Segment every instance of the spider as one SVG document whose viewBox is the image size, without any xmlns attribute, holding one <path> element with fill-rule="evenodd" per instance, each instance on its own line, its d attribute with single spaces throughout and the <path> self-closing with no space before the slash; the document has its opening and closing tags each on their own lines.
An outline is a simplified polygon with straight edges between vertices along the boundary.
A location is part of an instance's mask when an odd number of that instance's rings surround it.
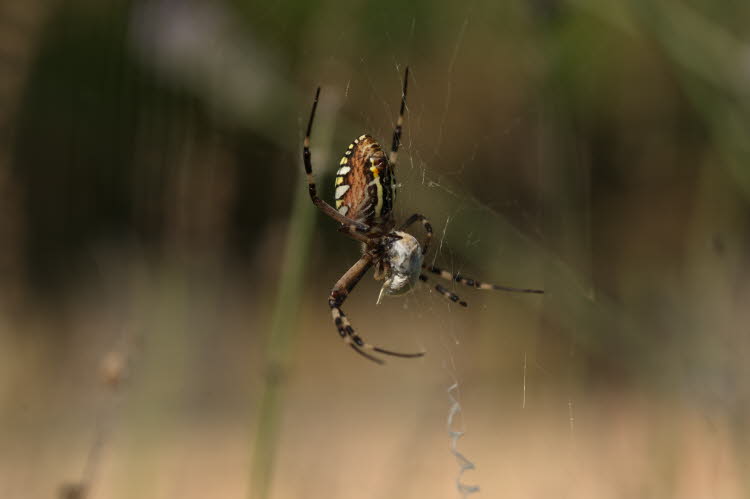
<svg viewBox="0 0 750 499">
<path fill-rule="evenodd" d="M 423 356 L 426 352 L 404 353 L 388 350 L 365 342 L 353 329 L 341 306 L 356 285 L 369 269 L 374 266 L 374 279 L 384 281 L 378 300 L 384 295 L 398 295 L 410 292 L 418 281 L 426 282 L 428 278 L 421 270 L 473 288 L 529 293 L 544 293 L 537 289 L 522 289 L 485 283 L 423 263 L 433 235 L 432 227 L 426 216 L 416 213 L 397 226 L 393 212 L 396 190 L 395 169 L 404 118 L 409 70 L 407 66 L 404 76 L 399 115 L 393 134 L 391 151 L 388 157 L 380 144 L 369 135 L 361 135 L 351 143 L 340 161 L 335 180 L 335 209 L 317 195 L 316 184 L 313 177 L 310 147 L 310 136 L 320 93 L 320 86 L 316 91 L 303 145 L 303 159 L 307 178 L 309 194 L 314 205 L 325 214 L 340 224 L 338 230 L 349 237 L 362 243 L 362 256 L 335 284 L 328 299 L 333 321 L 341 338 L 359 354 L 376 363 L 383 364 L 383 360 L 367 352 L 373 352 L 397 357 L 414 358 Z M 438 283 L 434 288 L 446 298 L 466 308 L 467 303 Z M 421 223 L 425 231 L 423 245 L 405 230 L 417 222 Z"/>
</svg>

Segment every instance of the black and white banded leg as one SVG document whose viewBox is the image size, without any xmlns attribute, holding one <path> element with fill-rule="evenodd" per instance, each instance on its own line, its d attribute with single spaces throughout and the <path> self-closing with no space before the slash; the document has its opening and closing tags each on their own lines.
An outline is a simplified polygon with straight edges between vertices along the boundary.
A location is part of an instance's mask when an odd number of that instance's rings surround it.
<svg viewBox="0 0 750 499">
<path fill-rule="evenodd" d="M 365 255 L 350 268 L 336 283 L 329 297 L 329 305 L 331 309 L 332 318 L 342 339 L 358 353 L 368 359 L 379 364 L 384 364 L 383 360 L 367 352 L 369 351 L 398 357 L 411 358 L 424 356 L 425 352 L 409 353 L 402 353 L 388 350 L 366 343 L 353 329 L 350 322 L 341 307 L 351 291 L 373 264 L 371 255 Z"/>
<path fill-rule="evenodd" d="M 429 272 L 447 280 L 456 282 L 476 289 L 493 290 L 498 290 L 512 292 L 543 294 L 545 290 L 526 288 L 519 288 L 486 283 L 464 276 L 459 273 L 454 274 L 444 269 L 431 265 L 423 265 L 423 268 Z"/>
<path fill-rule="evenodd" d="M 408 65 L 405 70 L 402 94 L 399 116 L 394 130 L 392 144 L 391 152 L 389 156 L 389 162 L 395 169 L 401 139 L 403 122 L 405 111 L 407 90 L 409 70 Z"/>
<path fill-rule="evenodd" d="M 443 296 L 447 299 L 464 307 L 467 307 L 468 305 L 465 301 L 461 300 L 459 296 L 453 293 L 438 283 L 434 288 Z M 428 277 L 421 273 L 419 277 L 422 282 L 428 282 Z"/>
<path fill-rule="evenodd" d="M 543 294 L 545 290 L 526 288 L 518 288 L 486 283 L 464 276 L 459 273 L 454 274 L 444 269 L 431 265 L 423 265 L 423 269 L 438 276 L 443 279 L 456 282 L 469 287 L 486 290 L 497 290 L 511 292 Z M 438 284 L 434 287 L 438 292 L 448 299 L 465 307 L 467 303 L 463 301 L 455 294 Z M 419 279 L 425 282 L 428 280 L 427 275 L 421 274 Z"/>
<path fill-rule="evenodd" d="M 309 195 L 314 205 L 320 209 L 325 214 L 341 224 L 345 232 L 353 233 L 357 232 L 362 233 L 368 232 L 370 228 L 367 224 L 355 221 L 341 214 L 317 195 L 317 190 L 312 171 L 312 162 L 310 148 L 310 136 L 319 99 L 320 89 L 318 86 L 315 96 L 303 144 L 303 161 L 307 178 Z"/>
<path fill-rule="evenodd" d="M 422 255 L 426 255 L 433 235 L 433 231 L 432 227 L 430 223 L 426 217 L 420 214 L 416 214 L 411 215 L 407 220 L 396 229 L 398 231 L 404 231 L 410 226 L 419 220 L 421 222 L 426 232 L 425 239 L 422 246 Z"/>
</svg>

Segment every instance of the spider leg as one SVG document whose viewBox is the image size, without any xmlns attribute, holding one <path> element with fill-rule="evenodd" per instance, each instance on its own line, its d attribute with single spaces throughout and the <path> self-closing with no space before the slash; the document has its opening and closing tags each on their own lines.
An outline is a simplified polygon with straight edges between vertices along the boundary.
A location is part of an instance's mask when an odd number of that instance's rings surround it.
<svg viewBox="0 0 750 499">
<path fill-rule="evenodd" d="M 438 283 L 435 288 L 441 295 L 447 299 L 464 307 L 468 306 L 467 302 L 461 300 L 459 296 L 453 293 Z M 428 282 L 428 277 L 421 273 L 419 277 L 422 282 Z"/>
<path fill-rule="evenodd" d="M 404 79 L 401 102 L 399 115 L 396 126 L 394 130 L 391 151 L 389 158 L 389 163 L 395 168 L 399 148 L 401 139 L 403 121 L 405 112 L 407 88 L 409 70 L 408 65 L 405 69 Z"/>
<path fill-rule="evenodd" d="M 351 291 L 373 264 L 373 256 L 366 254 L 345 273 L 334 286 L 329 297 L 329 305 L 331 309 L 332 318 L 342 339 L 356 351 L 366 358 L 381 365 L 384 361 L 370 354 L 366 350 L 393 356 L 410 358 L 423 356 L 426 352 L 410 353 L 403 353 L 387 350 L 367 343 L 355 332 L 341 307 Z"/>
<path fill-rule="evenodd" d="M 445 270 L 435 266 L 427 265 L 423 265 L 424 269 L 442 278 L 450 281 L 454 281 L 461 284 L 478 289 L 497 290 L 512 292 L 529 293 L 543 294 L 544 290 L 537 289 L 519 288 L 504 286 L 488 283 L 481 282 L 477 280 L 463 276 L 459 273 L 453 274 Z"/>
<path fill-rule="evenodd" d="M 345 226 L 350 227 L 350 231 L 368 232 L 369 226 L 365 224 L 351 219 L 341 214 L 326 202 L 318 197 L 316 186 L 312 171 L 312 162 L 310 148 L 310 137 L 315 114 L 319 98 L 320 90 L 318 86 L 315 96 L 303 144 L 303 161 L 307 178 L 309 195 L 314 205 L 320 209 L 326 215 Z"/>
<path fill-rule="evenodd" d="M 422 254 L 426 255 L 433 235 L 433 231 L 432 227 L 430 223 L 426 217 L 420 214 L 416 213 L 412 215 L 403 223 L 395 230 L 399 231 L 403 231 L 414 223 L 418 221 L 422 223 L 425 230 L 426 234 L 424 242 L 422 246 Z"/>
<path fill-rule="evenodd" d="M 369 244 L 372 240 L 372 238 L 368 236 L 357 231 L 356 227 L 351 225 L 347 226 L 341 225 L 337 230 L 351 238 L 366 244 Z"/>
</svg>

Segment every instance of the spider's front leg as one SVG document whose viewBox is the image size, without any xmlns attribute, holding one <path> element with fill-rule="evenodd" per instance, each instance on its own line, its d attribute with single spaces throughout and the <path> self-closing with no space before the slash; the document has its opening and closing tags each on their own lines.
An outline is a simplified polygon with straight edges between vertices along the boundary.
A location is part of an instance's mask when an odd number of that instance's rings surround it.
<svg viewBox="0 0 750 499">
<path fill-rule="evenodd" d="M 497 290 L 512 292 L 543 294 L 545 290 L 525 288 L 517 288 L 486 283 L 464 276 L 458 273 L 454 274 L 433 265 L 422 264 L 422 268 L 444 279 L 462 284 L 476 289 Z M 467 303 L 458 296 L 438 283 L 435 288 L 439 293 L 447 299 L 464 307 L 467 307 Z M 423 282 L 427 282 L 428 278 L 425 274 L 420 274 L 419 279 Z"/>
<path fill-rule="evenodd" d="M 472 288 L 488 290 L 497 290 L 509 292 L 525 293 L 544 294 L 544 290 L 529 288 L 519 288 L 500 285 L 482 282 L 475 279 L 464 276 L 459 273 L 452 273 L 444 269 L 442 269 L 433 265 L 423 265 L 424 269 L 446 280 L 453 281 Z"/>
<path fill-rule="evenodd" d="M 382 365 L 384 361 L 364 351 L 368 350 L 388 355 L 410 358 L 423 356 L 426 352 L 410 353 L 401 353 L 388 350 L 367 343 L 357 335 L 341 307 L 351 291 L 373 264 L 373 256 L 367 253 L 344 274 L 336 283 L 329 297 L 329 303 L 333 320 L 342 339 L 358 353 L 370 360 Z"/>
</svg>

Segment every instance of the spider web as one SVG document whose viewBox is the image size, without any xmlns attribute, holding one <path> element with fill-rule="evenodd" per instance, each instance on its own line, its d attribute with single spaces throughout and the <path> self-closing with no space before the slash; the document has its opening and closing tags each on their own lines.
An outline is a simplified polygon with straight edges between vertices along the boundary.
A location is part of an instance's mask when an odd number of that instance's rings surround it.
<svg viewBox="0 0 750 499">
<path fill-rule="evenodd" d="M 340 78 L 346 71 L 331 72 L 337 77 L 326 78 L 326 67 L 315 65 L 315 83 L 323 87 L 313 146 L 314 168 L 321 194 L 327 200 L 331 182 L 325 181 L 336 161 L 325 161 L 322 151 L 326 133 L 333 135 L 332 127 L 325 124 L 335 114 L 336 128 L 350 128 L 379 137 L 387 148 L 398 112 L 399 101 L 393 93 L 401 86 L 405 65 L 409 62 L 411 71 L 405 128 L 396 174 L 400 187 L 397 192 L 396 215 L 400 221 L 414 211 L 423 212 L 431 221 L 436 233 L 427 263 L 438 265 L 453 273 L 465 271 L 476 278 L 496 281 L 484 263 L 484 255 L 490 254 L 500 260 L 513 253 L 510 241 L 524 247 L 534 246 L 525 234 L 541 232 L 533 226 L 517 229 L 493 206 L 477 198 L 464 183 L 463 176 L 481 166 L 476 159 L 493 146 L 492 137 L 512 135 L 531 115 L 531 111 L 523 111 L 491 134 L 455 140 L 457 124 L 451 117 L 461 105 L 459 88 L 466 81 L 459 67 L 468 53 L 466 46 L 477 19 L 470 8 L 453 26 L 454 30 L 444 36 L 453 39 L 444 60 L 444 72 L 438 82 L 428 81 L 419 57 L 415 55 L 421 20 L 417 15 L 411 17 L 409 43 L 404 47 L 392 40 L 388 20 L 384 18 L 377 24 L 389 42 L 382 51 L 390 55 L 390 67 L 386 70 L 387 78 L 382 77 L 383 64 L 360 56 L 356 75 Z M 461 392 L 473 386 L 463 373 L 470 366 L 463 360 L 462 343 L 473 336 L 467 326 L 478 309 L 471 305 L 468 312 L 447 301 L 432 289 L 439 279 L 431 275 L 430 285 L 401 299 L 400 303 L 409 322 L 417 324 L 426 316 L 447 317 L 437 324 L 437 341 L 441 347 L 430 354 L 439 364 L 444 384 L 447 456 L 456 459 L 457 468 L 454 479 L 458 493 L 464 497 L 477 492 L 479 487 L 466 472 L 474 470 L 476 459 L 463 446 L 475 445 L 479 436 L 468 431 L 466 420 L 476 414 L 474 408 L 462 400 Z M 527 363 L 526 352 L 517 362 L 518 370 L 523 372 L 523 386 L 518 386 L 518 405 L 527 408 L 526 391 L 534 386 L 526 382 L 527 366 L 537 367 L 533 362 Z M 470 303 L 479 301 L 481 292 L 454 285 L 452 290 Z M 451 164 L 446 161 L 450 147 L 464 151 L 460 164 Z M 299 117 L 298 132 L 303 134 L 307 108 L 296 110 Z M 326 55 L 328 63 L 335 67 L 338 58 L 345 59 L 344 51 Z M 338 107 L 356 109 L 357 115 L 337 113 Z M 243 59 L 229 50 L 222 56 L 233 61 Z M 434 339 L 422 340 L 412 333 L 413 340 L 427 347 Z M 230 87 L 245 96 L 246 87 L 238 83 Z M 368 300 L 364 290 L 358 288 L 358 300 Z M 214 64 L 214 53 L 210 50 L 205 64 Z M 275 136 L 274 125 L 262 127 L 271 136 Z M 526 276 L 519 272 L 518 282 L 526 285 Z M 573 406 L 571 397 L 571 404 L 564 409 L 566 419 Z M 536 213 L 526 213 L 526 219 L 535 220 Z M 228 95 L 223 87 L 217 96 Z M 528 276 L 528 286 L 536 282 Z M 253 65 L 263 68 L 262 61 Z M 249 119 L 257 113 L 248 112 Z"/>
<path fill-rule="evenodd" d="M 484 247 L 482 230 L 492 230 L 486 226 L 479 230 L 461 233 L 461 228 L 453 229 L 453 221 L 457 218 L 464 220 L 479 212 L 486 218 L 502 223 L 504 217 L 493 208 L 468 193 L 461 184 L 460 175 L 466 170 L 472 168 L 479 150 L 488 146 L 487 139 L 461 145 L 470 153 L 457 168 L 446 168 L 441 159 L 442 150 L 449 133 L 449 115 L 453 108 L 453 84 L 456 77 L 456 63 L 461 54 L 465 37 L 471 26 L 469 12 L 456 33 L 452 53 L 447 63 L 438 131 L 431 144 L 416 145 L 413 132 L 420 128 L 427 113 L 427 104 L 419 96 L 425 86 L 418 69 L 411 67 L 405 131 L 400 151 L 396 175 L 399 182 L 396 207 L 397 219 L 401 220 L 414 211 L 425 214 L 432 222 L 435 231 L 432 248 L 424 263 L 445 267 L 452 273 L 461 273 L 464 261 L 451 250 L 451 241 L 464 238 L 464 247 Z M 461 399 L 461 368 L 454 353 L 461 345 L 464 334 L 464 316 L 453 317 L 453 313 L 458 307 L 446 302 L 432 287 L 439 281 L 432 279 L 413 294 L 402 297 L 404 310 L 412 314 L 417 322 L 421 317 L 420 311 L 429 310 L 430 314 L 448 311 L 451 319 L 441 323 L 439 334 L 441 364 L 446 376 L 447 413 L 446 424 L 449 452 L 455 459 L 457 466 L 455 481 L 456 491 L 464 498 L 480 491 L 480 484 L 475 484 L 464 474 L 477 468 L 473 458 L 461 450 L 460 439 L 473 437 L 467 431 Z M 361 67 L 367 78 L 369 94 L 392 120 L 388 127 L 378 126 L 382 119 L 368 114 L 361 117 L 377 137 L 389 137 L 397 115 L 397 102 L 390 93 L 384 96 L 369 73 L 367 61 L 361 59 Z M 440 216 L 414 209 L 425 196 L 441 198 L 448 207 Z M 525 352 L 519 368 L 523 370 L 523 383 L 519 405 L 525 410 L 527 391 L 527 356 Z M 467 287 L 454 286 L 453 292 L 471 301 L 476 292 Z M 504 222 L 504 233 L 511 233 L 516 240 L 528 240 L 524 233 Z M 401 78 L 405 65 L 394 60 L 391 72 L 393 79 Z M 513 119 L 502 134 L 511 134 L 526 116 Z M 572 436 L 573 426 L 573 403 L 570 397 L 568 407 Z M 345 94 L 348 99 L 350 82 L 347 82 Z M 444 181 L 446 169 L 450 178 Z M 480 261 L 473 266 L 481 269 Z"/>
<path fill-rule="evenodd" d="M 405 129 L 396 174 L 400 187 L 397 193 L 396 214 L 400 221 L 414 211 L 423 212 L 431 221 L 436 233 L 427 263 L 438 265 L 454 273 L 463 271 L 466 265 L 473 277 L 494 280 L 483 264 L 483 255 L 490 253 L 500 259 L 511 252 L 509 240 L 529 248 L 528 233 L 541 233 L 533 226 L 517 229 L 493 206 L 473 196 L 471 187 L 464 187 L 463 175 L 480 166 L 477 162 L 481 152 L 491 148 L 493 135 L 477 136 L 456 145 L 455 132 L 457 125 L 450 117 L 460 106 L 457 88 L 465 81 L 459 66 L 467 55 L 466 45 L 477 19 L 470 6 L 460 20 L 453 23 L 454 30 L 444 36 L 453 39 L 444 61 L 444 72 L 438 82 L 428 81 L 423 75 L 419 56 L 405 56 L 416 51 L 421 19 L 415 14 L 411 19 L 409 41 L 406 48 L 392 40 L 389 20 L 384 17 L 377 24 L 388 42 L 382 51 L 390 55 L 390 67 L 384 80 L 380 74 L 384 65 L 361 55 L 357 69 L 363 77 L 352 75 L 346 80 L 317 80 L 325 89 L 318 116 L 313 151 L 318 184 L 323 192 L 327 188 L 324 175 L 330 174 L 333 162 L 323 162 L 320 147 L 325 120 L 336 113 L 337 128 L 347 127 L 345 115 L 333 112 L 333 108 L 344 107 L 350 102 L 353 109 L 361 109 L 355 120 L 357 133 L 365 131 L 382 140 L 388 146 L 398 112 L 399 101 L 394 96 L 394 90 L 400 88 L 406 62 L 411 65 Z M 464 473 L 476 469 L 471 454 L 462 450 L 461 442 L 476 442 L 475 436 L 468 432 L 464 415 L 474 415 L 473 408 L 462 403 L 461 389 L 467 382 L 462 373 L 467 367 L 460 355 L 462 342 L 469 336 L 466 324 L 470 317 L 464 309 L 454 314 L 457 307 L 436 293 L 432 287 L 439 281 L 430 276 L 430 286 L 403 298 L 401 302 L 406 314 L 416 323 L 424 316 L 447 316 L 448 320 L 439 321 L 437 339 L 442 348 L 433 352 L 445 374 L 446 419 L 448 451 L 458 464 L 454 482 L 459 493 L 463 498 L 480 490 Z M 504 136 L 512 135 L 533 113 L 523 110 L 492 134 Z M 518 369 L 523 371 L 523 386 L 519 387 L 519 406 L 526 408 L 528 356 L 518 359 Z M 463 150 L 462 161 L 456 165 L 446 164 L 446 150 L 451 147 Z M 478 300 L 477 291 L 455 285 L 452 290 L 470 302 Z M 316 66 L 315 79 L 325 77 L 325 67 Z M 437 106 L 431 90 L 436 84 L 440 90 Z M 300 134 L 306 119 L 306 110 L 300 110 Z M 572 420 L 572 396 L 564 416 Z M 341 53 L 326 55 L 334 66 Z M 525 213 L 527 221 L 536 219 L 536 213 Z M 236 85 L 242 95 L 247 94 L 244 85 Z M 436 130 L 425 140 L 424 130 Z M 470 308 L 468 314 L 476 313 L 476 308 Z M 226 88 L 217 95 L 227 95 Z M 360 83 L 364 77 L 365 89 Z"/>
</svg>

